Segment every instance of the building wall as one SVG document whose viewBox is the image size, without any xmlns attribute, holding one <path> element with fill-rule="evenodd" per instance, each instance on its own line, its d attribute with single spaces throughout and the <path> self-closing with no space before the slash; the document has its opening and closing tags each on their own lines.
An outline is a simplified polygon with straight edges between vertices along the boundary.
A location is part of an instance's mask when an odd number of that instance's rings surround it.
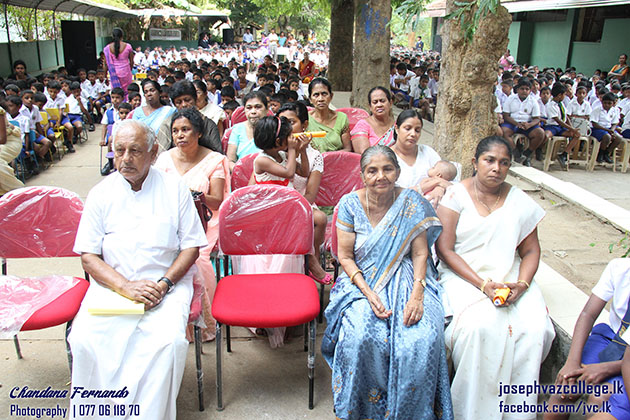
<svg viewBox="0 0 630 420">
<path fill-rule="evenodd" d="M 541 68 L 547 67 L 562 68 L 573 66 L 580 72 L 591 75 L 595 69 L 608 70 L 618 62 L 619 55 L 623 53 L 630 54 L 630 48 L 628 44 L 628 29 L 630 25 L 630 19 L 607 19 L 604 23 L 604 28 L 601 42 L 573 42 L 573 25 L 578 9 L 569 9 L 567 15 L 567 20 L 559 22 L 512 22 L 509 31 L 509 40 L 508 47 L 519 64 L 537 65 Z"/>
<path fill-rule="evenodd" d="M 580 71 L 588 75 L 592 75 L 595 69 L 600 69 L 606 71 L 610 70 L 614 65 L 618 63 L 618 57 L 623 53 L 630 54 L 630 44 L 628 44 L 628 28 L 630 28 L 630 19 L 609 19 L 604 22 L 604 27 L 601 42 L 573 42 L 573 47 L 570 64 Z"/>
<path fill-rule="evenodd" d="M 57 51 L 55 49 L 55 40 L 48 40 L 46 41 L 40 41 L 40 47 L 41 67 L 39 66 L 37 44 L 35 41 L 29 42 L 11 42 L 11 51 L 13 61 L 20 59 L 24 60 L 27 66 L 28 73 L 32 75 L 36 75 L 42 72 L 42 70 L 50 70 L 64 65 L 63 45 L 61 40 L 57 40 Z M 7 43 L 0 43 L 0 57 L 5 57 L 5 60 L 0 60 L 0 76 L 5 77 L 12 73 L 12 64 L 9 59 L 9 49 Z M 59 57 L 59 61 L 57 61 L 57 53 Z"/>
<path fill-rule="evenodd" d="M 576 9 L 569 10 L 565 21 L 557 22 L 545 22 L 529 23 L 532 25 L 531 38 L 531 52 L 528 64 L 537 65 L 541 68 L 546 67 L 560 67 L 564 69 L 567 66 L 570 49 L 573 23 Z"/>
</svg>

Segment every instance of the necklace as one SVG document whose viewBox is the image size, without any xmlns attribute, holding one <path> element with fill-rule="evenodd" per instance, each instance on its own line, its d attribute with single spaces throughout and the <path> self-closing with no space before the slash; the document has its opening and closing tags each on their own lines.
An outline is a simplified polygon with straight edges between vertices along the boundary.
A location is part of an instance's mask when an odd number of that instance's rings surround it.
<svg viewBox="0 0 630 420">
<path fill-rule="evenodd" d="M 474 180 L 473 179 L 473 184 L 477 201 L 481 204 L 487 209 L 489 213 L 492 213 L 496 208 L 500 200 L 501 196 L 501 185 L 499 188 L 499 193 L 495 202 L 493 206 L 491 207 L 490 207 L 480 200 L 477 187 L 476 176 Z"/>
<path fill-rule="evenodd" d="M 367 187 L 365 191 L 366 209 L 366 213 L 368 220 L 370 223 L 371 225 L 370 216 L 368 192 Z M 395 200 L 396 198 L 396 192 L 394 187 L 393 194 L 393 198 L 392 205 Z"/>
</svg>

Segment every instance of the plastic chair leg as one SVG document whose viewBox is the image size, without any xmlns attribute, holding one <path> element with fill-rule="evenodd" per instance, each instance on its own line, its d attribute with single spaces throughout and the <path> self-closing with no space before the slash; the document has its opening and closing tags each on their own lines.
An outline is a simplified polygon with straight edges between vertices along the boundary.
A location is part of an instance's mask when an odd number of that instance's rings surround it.
<svg viewBox="0 0 630 420">
<path fill-rule="evenodd" d="M 314 406 L 313 399 L 314 401 L 314 381 L 315 373 L 314 369 L 315 367 L 316 325 L 316 320 L 314 319 L 309 322 L 309 350 L 308 359 L 307 366 L 308 364 L 309 390 L 309 404 L 308 406 L 309 410 L 312 410 Z"/>
<path fill-rule="evenodd" d="M 222 390 L 222 339 L 221 324 L 217 321 L 216 328 L 216 339 L 215 337 L 216 345 L 216 378 L 217 400 L 217 411 L 223 411 Z"/>
<path fill-rule="evenodd" d="M 324 284 L 320 284 L 319 298 L 320 300 L 320 311 L 318 317 L 318 321 L 319 323 L 323 323 L 324 302 L 324 294 L 325 288 Z"/>
<path fill-rule="evenodd" d="M 590 141 L 592 145 L 591 152 L 591 154 L 587 168 L 587 171 L 591 171 L 590 172 L 594 171 L 594 168 L 599 151 L 600 147 L 600 142 L 596 139 L 594 137 L 590 137 Z"/>
<path fill-rule="evenodd" d="M 308 351 L 308 347 L 309 329 L 309 324 L 304 324 L 303 332 L 304 342 L 304 352 L 306 352 Z"/>
<path fill-rule="evenodd" d="M 194 326 L 194 332 L 195 354 L 197 374 L 198 395 L 199 407 L 199 411 L 204 411 L 205 409 L 203 395 L 203 373 L 201 357 L 201 338 L 200 329 L 198 326 Z"/>
<path fill-rule="evenodd" d="M 229 325 L 225 325 L 226 339 L 227 347 L 227 351 L 229 354 L 232 350 L 231 349 L 231 340 L 230 331 L 230 327 Z"/>
<path fill-rule="evenodd" d="M 20 347 L 19 341 L 17 335 L 15 335 L 14 338 L 14 343 L 18 359 L 23 359 L 23 358 Z"/>
</svg>

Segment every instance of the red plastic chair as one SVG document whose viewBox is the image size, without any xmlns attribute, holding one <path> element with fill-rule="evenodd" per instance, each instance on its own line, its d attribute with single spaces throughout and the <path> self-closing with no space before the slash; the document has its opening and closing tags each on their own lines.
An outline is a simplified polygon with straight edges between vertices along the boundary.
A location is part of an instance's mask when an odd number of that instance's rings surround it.
<svg viewBox="0 0 630 420">
<path fill-rule="evenodd" d="M 364 184 L 360 176 L 360 154 L 343 151 L 335 151 L 333 152 L 326 152 L 322 154 L 324 161 L 324 171 L 322 175 L 319 191 L 315 201 L 318 206 L 335 206 L 344 195 L 358 189 L 363 188 Z"/>
<path fill-rule="evenodd" d="M 245 156 L 237 161 L 234 167 L 231 180 L 231 184 L 232 192 L 240 188 L 247 186 L 253 172 L 254 162 L 255 159 L 258 155 L 258 153 L 254 153 L 249 155 Z"/>
<path fill-rule="evenodd" d="M 231 127 L 225 131 L 224 130 L 224 134 L 221 140 L 222 146 L 223 154 L 227 154 L 228 145 L 230 136 L 232 131 L 232 127 Z"/>
<path fill-rule="evenodd" d="M 349 122 L 349 126 L 350 132 L 359 120 L 365 119 L 369 117 L 369 113 L 363 109 L 359 108 L 353 108 L 347 107 L 349 108 L 338 108 L 337 111 L 343 112 L 348 116 Z"/>
<path fill-rule="evenodd" d="M 320 309 L 317 289 L 312 279 L 304 274 L 282 273 L 278 274 L 244 274 L 227 276 L 219 281 L 212 304 L 212 314 L 217 322 L 216 354 L 217 366 L 217 409 L 222 411 L 221 324 L 226 326 L 227 351 L 231 351 L 229 326 L 269 328 L 294 326 L 308 323 L 309 410 L 313 408 L 314 374 L 316 330 L 315 319 Z M 307 200 L 292 188 L 270 185 L 253 185 L 236 190 L 220 207 L 219 228 L 219 246 L 226 255 L 278 254 L 283 255 L 306 255 L 311 251 L 313 239 L 313 220 L 311 207 Z"/>
<path fill-rule="evenodd" d="M 232 126 L 236 125 L 238 123 L 246 121 L 245 113 L 244 110 L 244 106 L 240 106 L 235 109 L 230 118 Z"/>
<path fill-rule="evenodd" d="M 77 195 L 62 188 L 38 186 L 16 189 L 4 195 L 0 200 L 0 258 L 2 258 L 2 274 L 7 275 L 7 258 L 41 258 L 78 257 L 72 250 L 83 207 L 83 203 Z M 87 272 L 85 278 L 75 278 L 78 282 L 45 305 L 37 308 L 21 327 L 20 331 L 34 330 L 46 328 L 66 323 L 66 347 L 71 368 L 71 355 L 67 337 L 71 323 L 79 309 L 80 305 L 89 285 Z M 9 297 L 19 292 L 3 288 L 0 300 L 7 301 Z M 14 342 L 18 359 L 22 357 L 17 335 L 14 335 Z M 45 276 L 37 278 L 42 284 L 51 280 L 53 276 Z"/>
</svg>

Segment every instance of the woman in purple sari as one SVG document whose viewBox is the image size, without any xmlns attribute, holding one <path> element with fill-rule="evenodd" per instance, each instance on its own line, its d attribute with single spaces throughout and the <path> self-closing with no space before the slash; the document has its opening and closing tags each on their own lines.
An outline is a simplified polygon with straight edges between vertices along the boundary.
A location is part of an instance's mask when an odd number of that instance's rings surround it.
<svg viewBox="0 0 630 420">
<path fill-rule="evenodd" d="M 105 70 L 110 72 L 111 88 L 120 87 L 125 91 L 125 98 L 127 95 L 127 88 L 133 79 L 132 72 L 134 52 L 131 45 L 122 41 L 123 33 L 122 29 L 118 28 L 114 28 L 112 35 L 114 41 L 106 46 L 104 50 L 105 58 Z"/>
</svg>

